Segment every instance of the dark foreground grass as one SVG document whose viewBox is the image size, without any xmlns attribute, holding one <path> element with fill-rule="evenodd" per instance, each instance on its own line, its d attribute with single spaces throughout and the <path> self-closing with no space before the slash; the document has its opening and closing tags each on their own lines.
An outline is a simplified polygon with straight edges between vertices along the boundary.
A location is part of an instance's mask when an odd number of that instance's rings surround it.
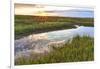
<svg viewBox="0 0 100 69">
<path fill-rule="evenodd" d="M 94 38 L 86 37 L 87 36 L 82 37 L 76 36 L 78 37 L 75 37 L 71 43 L 67 43 L 62 47 L 57 48 L 53 47 L 53 51 L 45 55 L 44 53 L 41 57 L 41 54 L 37 56 L 38 55 L 34 56 L 36 55 L 30 55 L 32 56 L 28 58 L 22 57 L 15 60 L 15 65 L 22 65 L 37 64 L 41 64 L 52 63 L 56 63 L 69 62 L 73 62 L 88 61 L 93 61 L 94 59 Z M 35 60 L 34 58 L 35 56 Z M 40 58 L 37 58 L 38 57 Z"/>
<path fill-rule="evenodd" d="M 63 17 L 53 17 L 55 16 L 50 17 L 46 16 L 47 17 L 43 16 L 45 17 L 41 16 L 31 16 L 19 15 L 15 15 L 15 39 L 21 38 L 21 37 L 36 33 L 48 32 L 49 31 L 60 30 L 65 29 L 74 28 L 74 25 L 78 25 L 89 26 L 93 26 L 94 25 L 93 22 L 93 18 L 77 18 Z"/>
</svg>

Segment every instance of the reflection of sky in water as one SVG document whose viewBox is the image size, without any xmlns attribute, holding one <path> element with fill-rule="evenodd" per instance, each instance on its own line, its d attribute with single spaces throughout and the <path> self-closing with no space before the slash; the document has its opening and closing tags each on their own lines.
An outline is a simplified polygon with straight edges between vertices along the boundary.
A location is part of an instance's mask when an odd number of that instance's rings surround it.
<svg viewBox="0 0 100 69">
<path fill-rule="evenodd" d="M 55 40 L 64 40 L 72 38 L 78 35 L 81 36 L 85 36 L 94 37 L 94 27 L 87 27 L 81 26 L 75 29 L 71 29 L 65 30 L 55 31 L 47 33 L 48 34 L 48 38 L 52 40 L 52 39 Z"/>
<path fill-rule="evenodd" d="M 44 52 L 50 49 L 48 49 L 49 47 L 48 46 L 52 45 L 53 42 L 53 46 L 54 45 L 58 44 L 56 43 L 60 44 L 58 43 L 62 44 L 68 41 L 69 39 L 71 43 L 72 39 L 78 35 L 81 36 L 88 36 L 92 38 L 94 38 L 94 27 L 87 27 L 81 26 L 76 28 L 63 30 L 49 32 L 37 34 L 33 34 L 23 38 L 16 40 L 15 41 L 15 55 L 17 56 L 21 54 L 28 55 L 32 52 L 35 51 L 33 52 L 39 53 Z"/>
</svg>

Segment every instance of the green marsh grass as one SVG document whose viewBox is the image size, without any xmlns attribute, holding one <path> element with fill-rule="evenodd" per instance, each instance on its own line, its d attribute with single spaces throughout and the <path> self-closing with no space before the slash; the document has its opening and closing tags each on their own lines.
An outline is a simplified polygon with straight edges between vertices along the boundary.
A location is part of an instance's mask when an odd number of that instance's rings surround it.
<svg viewBox="0 0 100 69">
<path fill-rule="evenodd" d="M 51 16 L 53 17 L 43 16 L 34 16 L 20 15 L 15 15 L 15 25 L 14 23 L 15 27 L 15 39 L 22 38 L 24 36 L 25 36 L 36 33 L 48 32 L 49 31 L 60 30 L 65 29 L 74 28 L 74 25 L 79 25 L 90 26 L 94 26 L 93 21 L 94 21 L 93 18 L 77 18 L 63 17 L 57 17 Z"/>
<path fill-rule="evenodd" d="M 53 51 L 52 51 L 49 53 L 45 55 L 44 53 L 41 57 L 41 53 L 40 55 L 35 55 L 33 54 L 34 55 L 30 55 L 32 56 L 28 58 L 22 57 L 21 57 L 15 60 L 15 65 L 22 65 L 37 64 L 42 64 L 53 63 L 57 63 L 70 62 L 74 62 L 89 61 L 93 61 L 94 59 L 94 38 L 86 37 L 88 36 L 80 37 L 78 36 L 74 38 L 73 39 L 71 43 L 67 43 L 61 47 L 58 48 L 54 47 L 53 46 Z"/>
</svg>

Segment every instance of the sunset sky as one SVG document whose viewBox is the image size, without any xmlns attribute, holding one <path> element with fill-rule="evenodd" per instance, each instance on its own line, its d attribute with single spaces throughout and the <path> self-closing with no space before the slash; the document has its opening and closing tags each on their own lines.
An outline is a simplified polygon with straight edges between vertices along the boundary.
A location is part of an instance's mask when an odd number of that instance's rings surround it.
<svg viewBox="0 0 100 69">
<path fill-rule="evenodd" d="M 85 17 L 94 17 L 93 16 L 93 5 L 91 1 L 88 5 L 86 2 L 85 4 L 86 0 L 84 1 L 77 0 L 75 1 L 78 3 L 79 3 L 80 2 L 77 2 L 78 1 L 80 1 L 81 5 L 78 4 L 78 5 L 76 3 L 70 2 L 71 0 L 70 1 L 66 0 L 15 0 L 15 3 L 17 3 L 17 5 L 15 5 L 15 14 L 20 15 L 30 15 L 45 16 L 73 16 L 71 17 L 75 16 L 78 17 L 76 16 L 84 17 L 83 15 L 85 15 Z M 71 7 L 70 8 L 71 5 L 75 5 Z M 88 0 L 89 1 L 91 0 Z M 66 2 L 67 1 L 69 2 Z"/>
</svg>

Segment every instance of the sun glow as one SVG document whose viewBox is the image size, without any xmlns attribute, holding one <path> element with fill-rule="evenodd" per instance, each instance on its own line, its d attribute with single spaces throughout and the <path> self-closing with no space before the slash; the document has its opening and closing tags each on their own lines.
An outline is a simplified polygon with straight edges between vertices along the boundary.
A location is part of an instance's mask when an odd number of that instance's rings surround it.
<svg viewBox="0 0 100 69">
<path fill-rule="evenodd" d="M 34 15 L 41 16 L 57 16 L 57 13 L 51 13 L 44 11 L 39 11 L 34 14 Z"/>
<path fill-rule="evenodd" d="M 43 16 L 47 16 L 49 14 L 44 11 L 40 11 L 36 13 L 38 14 L 36 15 Z"/>
</svg>

